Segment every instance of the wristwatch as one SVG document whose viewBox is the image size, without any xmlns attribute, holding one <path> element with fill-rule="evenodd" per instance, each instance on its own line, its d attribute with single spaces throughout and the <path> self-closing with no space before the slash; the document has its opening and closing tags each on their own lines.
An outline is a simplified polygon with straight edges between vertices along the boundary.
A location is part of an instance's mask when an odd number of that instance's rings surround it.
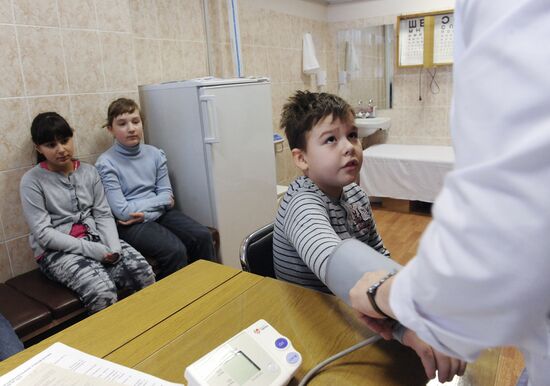
<svg viewBox="0 0 550 386">
<path fill-rule="evenodd" d="M 375 300 L 375 296 L 378 289 L 384 282 L 397 273 L 397 271 L 393 270 L 377 282 L 372 285 L 366 292 L 368 298 L 374 310 L 381 315 L 382 315 L 387 318 L 392 319 L 394 319 L 388 315 L 381 310 L 378 306 Z"/>
</svg>

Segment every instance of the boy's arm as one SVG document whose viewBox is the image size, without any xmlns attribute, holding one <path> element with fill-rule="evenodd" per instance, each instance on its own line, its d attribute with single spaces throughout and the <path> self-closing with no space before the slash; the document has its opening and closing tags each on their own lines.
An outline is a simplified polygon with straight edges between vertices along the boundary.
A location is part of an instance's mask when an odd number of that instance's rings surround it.
<svg viewBox="0 0 550 386">
<path fill-rule="evenodd" d="M 52 225 L 51 217 L 45 206 L 44 197 L 40 187 L 31 181 L 22 180 L 20 190 L 23 212 L 31 232 L 42 249 L 47 250 L 61 251 L 69 253 L 77 254 L 95 259 L 100 261 L 108 251 L 104 245 L 71 236 L 55 229 Z"/>
<path fill-rule="evenodd" d="M 156 170 L 155 191 L 156 197 L 142 200 L 137 200 L 136 205 L 141 208 L 140 212 L 144 213 L 144 222 L 156 221 L 165 211 L 173 206 L 173 194 L 169 178 L 167 166 L 167 160 L 164 151 L 158 148 L 158 156 L 156 160 Z"/>
<path fill-rule="evenodd" d="M 167 165 L 167 159 L 165 154 L 163 150 L 159 149 L 159 157 L 157 161 L 157 174 L 155 190 L 159 203 L 165 206 L 170 206 L 172 202 L 173 192 L 171 186 Z"/>
<path fill-rule="evenodd" d="M 390 258 L 390 252 L 384 247 L 382 238 L 378 232 L 370 204 L 370 203 L 365 206 L 368 212 L 369 216 L 371 220 L 371 225 L 369 231 L 369 235 L 367 244 L 380 253 Z"/>
<path fill-rule="evenodd" d="M 92 188 L 93 202 L 92 215 L 94 219 L 98 233 L 102 242 L 109 248 L 111 253 L 121 253 L 121 247 L 115 222 L 108 203 L 106 199 L 103 186 L 99 175 L 95 169 L 92 169 L 94 176 L 94 180 Z"/>
<path fill-rule="evenodd" d="M 303 192 L 294 196 L 289 203 L 285 214 L 284 231 L 287 238 L 294 247 L 304 262 L 315 275 L 326 285 L 326 270 L 327 264 L 332 253 L 336 246 L 342 241 L 331 226 L 326 206 L 321 197 L 312 192 Z"/>
<path fill-rule="evenodd" d="M 154 210 L 143 211 L 142 213 L 144 214 L 144 222 L 149 222 L 157 220 L 157 219 L 165 213 L 165 210 L 156 210 L 152 209 Z"/>
<path fill-rule="evenodd" d="M 117 219 L 125 221 L 131 219 L 130 213 L 149 211 L 162 209 L 166 205 L 165 200 L 134 200 L 129 202 L 123 194 L 119 178 L 113 167 L 112 167 L 105 162 L 99 162 L 95 165 L 100 176 L 108 203 L 112 212 Z"/>
</svg>

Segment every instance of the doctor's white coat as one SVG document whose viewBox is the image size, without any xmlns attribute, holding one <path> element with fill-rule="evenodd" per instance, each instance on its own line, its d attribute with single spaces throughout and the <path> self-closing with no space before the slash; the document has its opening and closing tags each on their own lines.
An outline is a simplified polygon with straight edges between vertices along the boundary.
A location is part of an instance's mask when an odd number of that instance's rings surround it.
<svg viewBox="0 0 550 386">
<path fill-rule="evenodd" d="M 444 186 L 433 207 L 433 220 L 423 236 L 417 255 L 395 278 L 390 295 L 390 304 L 398 319 L 405 325 L 416 331 L 420 337 L 444 353 L 471 360 L 487 347 L 514 345 L 524 352 L 531 386 L 550 385 L 550 51 L 548 44 L 550 33 L 550 0 L 457 0 L 455 13 L 454 94 L 451 128 L 456 157 L 455 170 L 447 175 Z"/>
</svg>

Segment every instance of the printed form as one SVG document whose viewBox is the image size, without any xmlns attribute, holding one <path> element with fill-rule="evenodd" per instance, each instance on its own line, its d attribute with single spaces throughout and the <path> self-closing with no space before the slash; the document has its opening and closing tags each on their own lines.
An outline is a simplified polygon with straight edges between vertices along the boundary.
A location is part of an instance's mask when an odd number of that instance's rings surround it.
<svg viewBox="0 0 550 386">
<path fill-rule="evenodd" d="M 60 343 L 56 343 L 0 378 L 0 386 L 29 386 L 33 385 L 50 386 L 83 386 L 118 386 L 122 385 L 133 386 L 172 386 L 181 384 L 168 382 L 156 377 L 85 353 Z"/>
</svg>

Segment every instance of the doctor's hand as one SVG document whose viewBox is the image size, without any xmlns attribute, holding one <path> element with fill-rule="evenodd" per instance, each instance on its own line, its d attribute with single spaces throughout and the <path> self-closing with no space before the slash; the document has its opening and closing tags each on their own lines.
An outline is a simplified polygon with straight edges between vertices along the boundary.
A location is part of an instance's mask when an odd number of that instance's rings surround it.
<svg viewBox="0 0 550 386">
<path fill-rule="evenodd" d="M 387 275 L 388 271 L 376 271 L 374 272 L 367 272 L 359 279 L 349 292 L 349 297 L 352 307 L 361 314 L 377 319 L 385 319 L 386 317 L 374 310 L 367 296 L 367 290 L 373 285 L 378 282 Z M 392 311 L 389 307 L 387 296 L 383 293 L 391 287 L 391 283 L 395 276 L 392 276 L 381 285 L 378 288 L 376 296 L 376 302 L 379 308 L 381 308 L 387 315 L 394 317 Z"/>
<path fill-rule="evenodd" d="M 125 221 L 120 220 L 116 221 L 121 225 L 126 226 L 145 221 L 144 220 L 144 213 L 142 212 L 134 212 L 136 213 L 131 213 L 129 214 L 131 218 L 130 219 Z"/>
<path fill-rule="evenodd" d="M 368 328 L 386 340 L 393 340 L 393 329 L 397 322 L 395 320 L 386 318 L 387 319 L 380 319 L 374 318 L 358 313 L 358 317 L 366 324 Z"/>
<path fill-rule="evenodd" d="M 438 374 L 438 378 L 440 382 L 450 381 L 456 375 L 462 376 L 466 368 L 466 362 L 444 355 L 420 339 L 414 331 L 406 329 L 403 338 L 403 344 L 413 349 L 420 358 L 425 370 L 427 376 L 431 379 L 435 377 L 437 369 Z M 369 287 L 376 283 L 388 273 L 382 271 L 365 273 L 350 291 L 349 295 L 352 306 L 359 312 L 361 318 L 369 328 L 387 340 L 391 339 L 393 335 L 393 328 L 395 320 L 386 318 L 378 312 L 374 310 L 366 294 Z M 382 296 L 376 296 L 377 303 L 384 311 L 391 314 L 386 293 L 386 297 Z M 382 286 L 391 286 L 392 276 L 378 288 L 378 295 Z"/>
<path fill-rule="evenodd" d="M 415 351 L 420 358 L 425 370 L 427 376 L 431 379 L 435 377 L 435 371 L 438 370 L 438 378 L 440 382 L 450 381 L 456 375 L 462 376 L 466 368 L 466 362 L 442 354 L 420 339 L 415 332 L 409 329 L 405 329 L 402 339 L 404 345 L 409 347 Z M 393 329 L 397 321 L 390 319 L 379 319 L 373 318 L 363 315 L 359 315 L 367 327 L 387 340 L 393 339 Z"/>
<path fill-rule="evenodd" d="M 406 330 L 403 336 L 403 344 L 413 349 L 420 358 L 425 370 L 427 376 L 431 379 L 435 377 L 437 369 L 438 380 L 443 383 L 452 380 L 455 375 L 462 376 L 466 370 L 467 363 L 458 359 L 444 355 L 420 339 L 414 331 L 407 329 Z"/>
</svg>

